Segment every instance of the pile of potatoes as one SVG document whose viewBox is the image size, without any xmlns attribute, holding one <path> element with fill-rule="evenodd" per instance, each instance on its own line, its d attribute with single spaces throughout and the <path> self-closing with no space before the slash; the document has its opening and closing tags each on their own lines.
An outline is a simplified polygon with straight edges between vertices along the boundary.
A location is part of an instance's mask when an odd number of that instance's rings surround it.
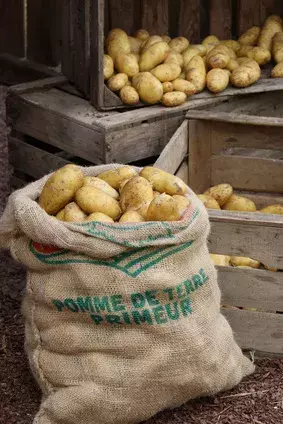
<svg viewBox="0 0 283 424">
<path fill-rule="evenodd" d="M 131 37 L 123 29 L 116 28 L 111 30 L 105 40 L 104 69 L 104 78 L 110 90 L 118 94 L 125 105 L 136 105 L 141 101 L 150 105 L 160 103 L 170 107 L 183 104 L 189 96 L 199 93 L 206 88 L 213 93 L 219 93 L 226 89 L 230 82 L 235 87 L 243 88 L 252 85 L 261 77 L 261 67 L 273 59 L 276 64 L 272 71 L 272 77 L 283 77 L 283 32 L 282 19 L 275 14 L 267 18 L 262 27 L 254 26 L 240 36 L 238 40 L 220 40 L 214 35 L 207 36 L 200 45 L 191 44 L 187 38 L 183 37 L 171 38 L 166 35 L 151 35 L 144 29 L 140 29 Z"/>
<path fill-rule="evenodd" d="M 130 223 L 148 221 L 176 221 L 181 220 L 190 204 L 189 188 L 180 178 L 153 167 L 148 166 L 143 168 L 138 174 L 132 166 L 125 166 L 104 172 L 96 176 L 84 176 L 80 167 L 69 163 L 52 174 L 44 185 L 39 198 L 39 204 L 47 213 L 62 221 L 69 222 L 86 222 L 95 221 L 113 223 Z"/>
</svg>

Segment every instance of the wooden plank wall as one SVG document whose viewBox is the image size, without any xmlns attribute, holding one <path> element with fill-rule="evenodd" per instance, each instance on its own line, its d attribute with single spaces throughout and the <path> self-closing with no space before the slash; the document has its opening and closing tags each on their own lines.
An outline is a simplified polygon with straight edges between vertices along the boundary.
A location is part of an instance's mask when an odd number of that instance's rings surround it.
<svg viewBox="0 0 283 424">
<path fill-rule="evenodd" d="M 7 53 L 21 57 L 25 57 L 25 47 L 24 24 L 24 0 L 0 0 L 0 53 Z"/>
</svg>

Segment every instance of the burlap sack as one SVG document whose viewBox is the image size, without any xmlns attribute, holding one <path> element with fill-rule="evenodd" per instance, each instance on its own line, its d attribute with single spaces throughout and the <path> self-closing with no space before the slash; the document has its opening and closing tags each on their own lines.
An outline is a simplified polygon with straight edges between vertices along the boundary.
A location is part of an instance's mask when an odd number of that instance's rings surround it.
<svg viewBox="0 0 283 424">
<path fill-rule="evenodd" d="M 43 392 L 41 408 L 35 419 L 34 424 L 124 424 L 137 423 L 150 417 L 162 409 L 178 406 L 190 399 L 232 388 L 245 376 L 253 372 L 254 367 L 235 343 L 232 332 L 226 320 L 220 313 L 220 296 L 215 269 L 210 259 L 206 243 L 209 227 L 207 212 L 201 202 L 193 194 L 192 202 L 184 221 L 171 223 L 164 222 L 115 225 L 103 223 L 63 223 L 47 215 L 35 202 L 47 177 L 12 194 L 1 222 L 0 237 L 2 246 L 10 248 L 14 257 L 28 267 L 29 271 L 23 310 L 26 322 L 26 348 L 32 370 Z M 114 166 L 85 168 L 85 175 L 95 175 Z"/>
</svg>

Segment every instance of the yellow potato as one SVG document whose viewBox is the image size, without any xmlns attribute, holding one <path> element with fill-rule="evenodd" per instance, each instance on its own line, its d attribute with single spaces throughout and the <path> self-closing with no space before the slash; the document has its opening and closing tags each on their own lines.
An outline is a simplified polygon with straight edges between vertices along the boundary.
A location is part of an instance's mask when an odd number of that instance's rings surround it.
<svg viewBox="0 0 283 424">
<path fill-rule="evenodd" d="M 228 64 L 230 60 L 231 59 L 229 50 L 226 46 L 222 45 L 216 45 L 206 56 L 206 61 L 207 65 L 211 68 L 225 68 Z"/>
<path fill-rule="evenodd" d="M 121 181 L 119 185 L 119 192 L 121 195 L 121 193 L 123 189 L 126 184 L 132 177 L 130 178 L 128 178 Z"/>
<path fill-rule="evenodd" d="M 179 208 L 182 213 L 189 207 L 191 203 L 189 199 L 181 195 L 173 195 L 172 197 L 178 204 L 178 206 Z M 155 195 L 154 197 L 156 197 Z"/>
<path fill-rule="evenodd" d="M 142 52 L 139 63 L 140 72 L 144 72 L 152 70 L 154 68 L 160 64 L 165 60 L 170 50 L 169 46 L 166 42 L 162 41 L 161 42 L 157 42 L 149 47 L 146 51 Z"/>
<path fill-rule="evenodd" d="M 204 195 L 207 195 L 213 197 L 221 207 L 227 202 L 232 195 L 233 193 L 233 189 L 231 185 L 229 184 L 220 184 L 215 186 L 214 186 L 205 191 Z"/>
<path fill-rule="evenodd" d="M 94 221 L 103 222 L 114 223 L 114 220 L 107 215 L 103 214 L 105 213 L 97 212 L 95 212 L 91 214 L 84 220 L 88 222 Z"/>
<path fill-rule="evenodd" d="M 146 219 L 146 215 L 147 215 L 148 208 L 151 202 L 149 201 L 144 203 L 141 206 L 135 210 L 138 214 L 142 216 L 144 220 Z"/>
<path fill-rule="evenodd" d="M 237 56 L 240 57 L 247 57 L 251 59 L 256 61 L 260 66 L 264 65 L 269 62 L 270 62 L 271 58 L 271 54 L 270 54 L 269 50 L 265 49 L 261 47 L 255 47 L 244 45 L 237 51 Z"/>
<path fill-rule="evenodd" d="M 211 92 L 215 93 L 219 93 L 226 89 L 229 84 L 230 72 L 226 69 L 214 68 L 216 69 L 212 69 L 207 73 L 206 77 L 206 81 L 207 87 Z"/>
<path fill-rule="evenodd" d="M 196 93 L 200 93 L 205 87 L 206 83 L 206 70 L 205 65 L 203 60 L 200 56 L 196 56 L 192 58 L 187 66 L 186 79 L 194 85 L 196 90 Z"/>
<path fill-rule="evenodd" d="M 118 218 L 121 214 L 121 210 L 118 202 L 104 192 L 96 188 L 89 185 L 87 185 L 80 188 L 76 193 L 75 198 L 76 202 L 85 213 L 90 214 L 96 212 L 100 212 L 110 217 L 114 220 Z"/>
<path fill-rule="evenodd" d="M 169 42 L 169 47 L 174 51 L 178 51 L 176 52 L 183 53 L 189 46 L 189 40 L 184 37 L 176 37 Z"/>
<path fill-rule="evenodd" d="M 196 48 L 189 47 L 183 54 L 183 57 L 184 65 L 183 65 L 185 73 L 187 70 L 187 68 L 192 58 L 196 56 L 200 56 L 200 51 Z"/>
<path fill-rule="evenodd" d="M 163 105 L 164 106 L 169 107 L 173 107 L 181 105 L 186 102 L 187 98 L 187 96 L 184 92 L 178 91 L 172 91 L 174 92 L 169 92 L 163 95 L 161 102 Z"/>
<path fill-rule="evenodd" d="M 141 46 L 141 51 L 142 53 L 148 50 L 149 47 L 158 42 L 162 42 L 163 41 L 161 37 L 157 35 L 152 35 L 154 36 L 150 36 L 146 41 L 145 40 Z"/>
<path fill-rule="evenodd" d="M 163 92 L 164 94 L 168 92 L 172 92 L 174 88 L 173 89 L 173 85 L 172 82 L 163 82 L 162 84 L 163 88 Z"/>
<path fill-rule="evenodd" d="M 261 29 L 259 26 L 254 26 L 250 28 L 244 33 L 239 37 L 238 42 L 243 45 L 247 45 L 254 46 L 257 44 L 258 39 Z"/>
<path fill-rule="evenodd" d="M 52 215 L 56 214 L 70 202 L 72 201 L 74 197 L 76 192 L 83 184 L 84 177 L 83 173 L 79 167 L 72 164 L 68 164 L 58 170 L 51 175 L 48 179 L 43 188 L 39 198 L 39 204 L 48 214 Z"/>
<path fill-rule="evenodd" d="M 279 32 L 274 35 L 272 45 L 272 52 L 275 62 L 278 63 L 283 62 L 283 32 Z"/>
<path fill-rule="evenodd" d="M 120 185 L 123 181 L 131 178 L 137 175 L 137 173 L 134 169 L 134 168 L 128 165 L 117 168 L 113 170 L 106 171 L 98 175 L 97 178 L 101 179 L 107 182 L 110 186 L 116 190 L 119 190 L 120 186 Z"/>
<path fill-rule="evenodd" d="M 59 220 L 64 221 L 65 209 L 60 210 L 56 215 L 56 218 Z"/>
<path fill-rule="evenodd" d="M 129 209 L 136 210 L 141 207 L 144 203 L 149 202 L 153 199 L 153 191 L 151 183 L 146 179 L 140 176 L 135 176 L 128 181 L 123 188 L 121 192 L 120 201 L 121 208 L 124 213 Z"/>
<path fill-rule="evenodd" d="M 153 191 L 153 197 L 159 196 L 161 194 L 163 194 L 157 191 Z"/>
<path fill-rule="evenodd" d="M 150 35 L 149 34 L 147 30 L 143 29 L 139 29 L 139 31 L 138 29 L 134 35 L 134 37 L 139 39 L 143 41 L 144 41 L 149 38 Z"/>
<path fill-rule="evenodd" d="M 256 268 L 254 269 L 260 268 L 260 262 L 252 259 L 248 257 L 245 257 L 231 256 L 230 261 L 233 266 L 238 267 L 242 266 L 245 267 Z"/>
<path fill-rule="evenodd" d="M 163 193 L 153 199 L 149 206 L 146 218 L 146 221 L 177 221 L 182 218 L 183 208 L 180 209 L 178 202 L 168 195 Z"/>
<path fill-rule="evenodd" d="M 148 104 L 155 104 L 160 102 L 162 98 L 163 94 L 163 87 L 160 81 L 153 75 L 149 72 L 141 72 L 135 77 L 133 77 L 132 84 L 138 93 L 141 100 Z"/>
<path fill-rule="evenodd" d="M 114 73 L 114 64 L 112 58 L 108 55 L 104 54 L 104 80 L 108 80 Z"/>
<path fill-rule="evenodd" d="M 145 221 L 143 217 L 137 212 L 133 210 L 128 210 L 130 211 L 125 212 L 121 217 L 119 221 L 119 223 L 128 223 L 143 222 Z"/>
<path fill-rule="evenodd" d="M 179 53 L 175 51 L 170 51 L 164 62 L 166 64 L 176 64 L 182 67 L 184 62 L 182 54 Z"/>
<path fill-rule="evenodd" d="M 128 39 L 130 43 L 131 49 L 131 53 L 139 53 L 141 48 L 142 40 L 138 38 L 130 36 L 128 36 Z"/>
<path fill-rule="evenodd" d="M 64 209 L 64 221 L 67 222 L 80 222 L 85 220 L 87 216 L 82 210 L 75 202 L 70 202 L 72 203 L 67 204 Z"/>
<path fill-rule="evenodd" d="M 118 73 L 110 78 L 108 81 L 108 88 L 112 91 L 118 91 L 122 89 L 128 82 L 128 76 L 124 73 Z"/>
<path fill-rule="evenodd" d="M 273 272 L 277 272 L 278 270 L 278 269 L 273 267 L 269 267 L 265 265 L 263 265 L 266 270 Z"/>
<path fill-rule="evenodd" d="M 260 33 L 257 44 L 258 46 L 268 50 L 271 52 L 272 44 L 272 40 L 275 34 L 279 32 L 282 32 L 282 19 L 278 16 L 274 15 L 270 15 L 265 21 Z"/>
<path fill-rule="evenodd" d="M 220 41 L 217 37 L 213 35 L 210 35 L 206 37 L 202 42 L 202 44 L 209 47 L 211 46 L 215 46 L 219 44 L 220 42 Z"/>
<path fill-rule="evenodd" d="M 244 197 L 233 194 L 229 199 L 224 205 L 222 208 L 224 210 L 236 211 L 247 212 L 254 212 L 256 211 L 256 207 L 253 201 Z"/>
<path fill-rule="evenodd" d="M 161 193 L 165 193 L 171 195 L 185 195 L 188 191 L 188 186 L 178 177 L 157 168 L 148 166 L 143 168 L 140 172 L 140 176 L 145 178 L 152 184 L 154 191 Z"/>
<path fill-rule="evenodd" d="M 229 63 L 228 64 L 225 69 L 230 70 L 228 71 L 232 72 L 237 68 L 239 67 L 239 64 L 237 60 L 235 59 L 230 59 Z"/>
<path fill-rule="evenodd" d="M 225 45 L 225 46 L 230 48 L 235 52 L 241 48 L 240 43 L 235 40 L 229 39 L 227 40 L 222 40 L 221 39 L 220 44 Z"/>
<path fill-rule="evenodd" d="M 272 69 L 271 73 L 271 77 L 274 78 L 283 78 L 283 61 L 279 63 L 277 63 L 277 65 Z"/>
<path fill-rule="evenodd" d="M 126 54 L 131 52 L 131 47 L 127 34 L 123 30 L 119 29 L 114 29 L 110 31 L 106 40 L 106 46 L 108 55 L 115 61 L 116 55 L 122 53 L 126 53 Z"/>
<path fill-rule="evenodd" d="M 173 85 L 173 89 L 177 92 L 182 92 L 186 94 L 186 96 L 190 96 L 196 93 L 196 89 L 193 83 L 182 79 L 177 78 L 179 79 L 175 79 L 172 83 Z"/>
<path fill-rule="evenodd" d="M 129 77 L 132 77 L 138 74 L 139 70 L 139 66 L 136 58 L 135 55 L 131 54 L 127 54 L 122 52 L 117 54 L 115 60 L 115 66 L 116 70 L 120 73 L 125 74 Z"/>
<path fill-rule="evenodd" d="M 162 37 L 161 35 L 162 40 L 168 43 L 172 40 L 171 39 L 168 35 L 163 35 Z"/>
<path fill-rule="evenodd" d="M 132 54 L 136 59 L 139 64 L 140 57 L 140 54 L 136 53 L 132 53 Z"/>
<path fill-rule="evenodd" d="M 182 72 L 179 77 L 179 79 L 186 79 L 186 75 L 185 72 Z"/>
<path fill-rule="evenodd" d="M 97 177 L 91 176 L 84 178 L 84 182 L 83 185 L 85 186 L 89 186 L 94 187 L 102 191 L 111 197 L 117 200 L 119 197 L 119 193 L 113 188 L 105 181 Z"/>
<path fill-rule="evenodd" d="M 208 195 L 202 194 L 196 196 L 202 201 L 202 202 L 207 209 L 221 209 L 217 201 L 212 197 Z"/>
<path fill-rule="evenodd" d="M 247 87 L 258 81 L 261 75 L 261 71 L 259 66 L 257 62 L 253 60 L 249 59 L 243 63 L 239 57 L 238 63 L 239 61 L 240 66 L 235 69 L 232 73 L 230 79 L 231 82 L 233 86 L 241 88 Z"/>
<path fill-rule="evenodd" d="M 113 41 L 120 38 L 125 39 L 126 37 L 124 36 L 127 36 L 127 40 L 128 38 L 128 37 L 124 30 L 123 30 L 119 28 L 115 28 L 109 31 L 108 35 L 105 40 L 105 45 L 107 46 Z"/>
<path fill-rule="evenodd" d="M 120 91 L 119 95 L 124 104 L 131 105 L 135 105 L 139 103 L 139 95 L 137 91 L 133 87 L 125 86 Z"/>
<path fill-rule="evenodd" d="M 275 205 L 270 205 L 260 210 L 259 212 L 267 214 L 274 214 L 283 215 L 283 205 L 279 204 L 273 204 Z"/>
<path fill-rule="evenodd" d="M 191 44 L 190 47 L 194 49 L 197 49 L 199 51 L 199 55 L 202 57 L 204 57 L 206 55 L 207 51 L 207 47 L 205 45 L 201 44 Z"/>
<path fill-rule="evenodd" d="M 172 81 L 176 79 L 181 73 L 181 68 L 178 64 L 170 63 L 172 64 L 168 64 L 162 63 L 164 64 L 159 65 L 153 69 L 152 69 L 151 73 L 160 81 L 163 82 Z"/>
<path fill-rule="evenodd" d="M 230 257 L 228 256 L 216 254 L 210 254 L 210 257 L 213 262 L 215 266 L 230 266 Z"/>
</svg>

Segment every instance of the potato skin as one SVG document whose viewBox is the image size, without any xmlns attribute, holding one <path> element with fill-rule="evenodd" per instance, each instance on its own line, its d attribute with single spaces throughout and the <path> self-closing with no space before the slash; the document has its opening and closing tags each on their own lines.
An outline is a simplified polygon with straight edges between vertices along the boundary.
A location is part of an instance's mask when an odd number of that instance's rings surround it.
<svg viewBox="0 0 283 424">
<path fill-rule="evenodd" d="M 162 102 L 163 106 L 170 107 L 178 106 L 186 102 L 187 98 L 187 96 L 184 92 L 178 91 L 172 91 L 174 92 L 169 92 L 163 95 L 161 102 Z"/>
<path fill-rule="evenodd" d="M 145 220 L 139 213 L 133 210 L 128 210 L 122 215 L 119 221 L 119 223 L 131 223 L 140 222 L 144 222 Z"/>
<path fill-rule="evenodd" d="M 173 89 L 173 85 L 172 82 L 163 82 L 162 84 L 163 88 L 163 92 L 164 94 L 168 92 L 172 92 L 174 88 Z"/>
<path fill-rule="evenodd" d="M 274 204 L 276 205 L 270 205 L 260 210 L 259 212 L 267 214 L 274 214 L 283 215 L 283 205 L 279 204 Z"/>
<path fill-rule="evenodd" d="M 128 77 L 132 77 L 138 74 L 139 70 L 139 66 L 136 57 L 132 54 L 127 54 L 122 52 L 117 54 L 115 60 L 115 67 L 118 72 L 126 74 Z"/>
<path fill-rule="evenodd" d="M 114 64 L 112 58 L 108 55 L 104 54 L 104 80 L 109 80 L 107 79 L 111 78 L 114 73 Z"/>
<path fill-rule="evenodd" d="M 140 53 L 141 45 L 143 41 L 140 39 L 135 37 L 129 36 L 128 35 L 128 39 L 130 43 L 131 49 L 131 53 Z"/>
<path fill-rule="evenodd" d="M 130 53 L 131 51 L 131 47 L 127 34 L 123 30 L 115 28 L 110 31 L 106 40 L 106 46 L 108 55 L 115 61 L 116 56 L 121 53 Z"/>
<path fill-rule="evenodd" d="M 212 196 L 203 194 L 199 194 L 201 195 L 197 195 L 197 196 L 202 202 L 207 209 L 216 209 L 220 210 L 221 209 L 218 203 Z"/>
<path fill-rule="evenodd" d="M 119 168 L 117 168 L 113 170 L 106 171 L 98 175 L 97 174 L 97 178 L 101 179 L 107 182 L 110 186 L 116 190 L 119 190 L 121 182 L 128 179 L 129 179 L 137 175 L 137 173 L 132 166 L 126 165 Z"/>
<path fill-rule="evenodd" d="M 91 214 L 84 220 L 87 222 L 97 221 L 98 222 L 103 222 L 114 223 L 114 220 L 108 216 L 100 212 L 95 212 Z"/>
<path fill-rule="evenodd" d="M 249 59 L 245 60 L 247 61 L 242 61 L 238 60 L 240 66 L 235 69 L 232 73 L 230 79 L 231 82 L 233 86 L 241 88 L 247 87 L 258 81 L 261 75 L 261 71 L 259 66 L 257 62 L 253 60 Z"/>
<path fill-rule="evenodd" d="M 233 194 L 229 199 L 223 206 L 222 209 L 225 210 L 235 211 L 250 212 L 254 212 L 256 211 L 256 207 L 253 201 L 244 197 Z"/>
<path fill-rule="evenodd" d="M 191 44 L 190 47 L 194 49 L 197 49 L 199 51 L 199 55 L 202 57 L 204 57 L 207 53 L 207 47 L 203 44 Z"/>
<path fill-rule="evenodd" d="M 245 257 L 231 256 L 230 261 L 233 266 L 237 267 L 241 266 L 253 268 L 257 269 L 260 268 L 260 262 L 252 259 L 248 257 Z"/>
<path fill-rule="evenodd" d="M 213 69 L 214 68 L 225 68 L 228 64 L 230 60 L 230 54 L 229 50 L 226 46 L 222 45 L 218 45 L 212 49 L 206 56 L 206 62 L 209 67 Z"/>
<path fill-rule="evenodd" d="M 187 67 L 186 77 L 187 81 L 191 82 L 195 87 L 196 91 L 196 93 L 200 93 L 205 88 L 206 82 L 206 70 L 205 65 L 203 60 L 200 56 L 196 56 L 192 58 Z"/>
<path fill-rule="evenodd" d="M 123 212 L 125 212 L 130 209 L 135 210 L 139 209 L 144 203 L 149 202 L 153 199 L 153 191 L 151 183 L 146 179 L 140 176 L 135 176 L 128 181 L 123 188 L 121 192 L 120 201 L 121 208 Z"/>
<path fill-rule="evenodd" d="M 275 62 L 278 63 L 283 62 L 283 32 L 279 32 L 274 35 L 272 45 L 272 52 Z"/>
<path fill-rule="evenodd" d="M 230 266 L 230 256 L 215 254 L 210 254 L 210 257 L 213 262 L 215 266 Z"/>
<path fill-rule="evenodd" d="M 166 42 L 162 41 L 158 42 L 157 42 L 149 47 L 146 51 L 142 52 L 139 63 L 140 72 L 143 72 L 150 71 L 164 61 L 168 55 L 170 48 Z"/>
<path fill-rule="evenodd" d="M 64 209 L 64 221 L 67 222 L 79 222 L 84 221 L 87 216 L 82 210 L 75 202 L 70 202 L 72 203 L 67 204 Z"/>
<path fill-rule="evenodd" d="M 190 82 L 182 79 L 177 79 L 172 82 L 174 90 L 178 92 L 182 92 L 186 94 L 186 96 L 190 96 L 196 93 L 196 89 L 193 83 Z"/>
<path fill-rule="evenodd" d="M 114 220 L 120 216 L 121 212 L 119 204 L 117 201 L 102 191 L 92 186 L 87 185 L 80 188 L 76 193 L 75 198 L 76 202 L 85 213 L 90 214 L 97 212 L 101 212 L 110 217 Z"/>
<path fill-rule="evenodd" d="M 174 51 L 178 51 L 176 52 L 183 53 L 189 46 L 189 40 L 184 37 L 176 37 L 169 42 L 169 47 Z"/>
<path fill-rule="evenodd" d="M 102 191 L 111 197 L 117 200 L 119 197 L 119 193 L 114 189 L 105 181 L 99 178 L 92 176 L 88 176 L 90 177 L 85 177 L 84 180 L 83 186 L 89 186 L 94 187 Z"/>
<path fill-rule="evenodd" d="M 189 207 L 191 203 L 189 199 L 184 196 L 180 195 L 173 195 L 172 198 L 177 202 L 179 209 L 182 213 Z M 156 197 L 155 195 L 154 197 Z"/>
<path fill-rule="evenodd" d="M 283 78 L 283 60 L 281 63 L 277 63 L 277 65 L 272 69 L 271 73 L 271 77 L 274 78 Z"/>
<path fill-rule="evenodd" d="M 226 203 L 233 194 L 233 189 L 231 185 L 229 184 L 221 184 L 214 186 L 205 191 L 204 195 L 207 195 L 213 197 L 221 207 Z"/>
<path fill-rule="evenodd" d="M 108 81 L 108 88 L 112 91 L 118 91 L 122 89 L 128 82 L 128 76 L 124 73 L 118 73 L 110 78 Z"/>
<path fill-rule="evenodd" d="M 187 66 L 188 68 L 189 64 L 193 57 L 198 56 L 200 56 L 200 52 L 197 48 L 189 47 L 183 54 L 183 59 L 184 63 L 183 67 L 185 72 L 187 71 Z"/>
<path fill-rule="evenodd" d="M 230 60 L 228 64 L 225 69 L 230 70 L 228 71 L 232 72 L 239 67 L 239 64 L 237 60 L 235 59 L 230 59 Z"/>
<path fill-rule="evenodd" d="M 271 51 L 272 45 L 272 40 L 274 35 L 279 32 L 282 32 L 282 19 L 278 16 L 274 15 L 270 15 L 265 21 L 260 33 L 257 44 L 258 46 L 268 50 Z"/>
<path fill-rule="evenodd" d="M 169 43 L 171 40 L 171 39 L 168 35 L 164 35 L 160 37 L 163 39 L 161 40 L 167 42 L 169 45 Z"/>
<path fill-rule="evenodd" d="M 133 87 L 129 86 L 124 86 L 120 91 L 119 95 L 124 104 L 131 105 L 135 105 L 139 103 L 139 95 L 137 91 Z"/>
<path fill-rule="evenodd" d="M 171 174 L 157 168 L 148 166 L 143 168 L 140 172 L 140 176 L 146 178 L 152 185 L 154 191 L 161 193 L 165 193 L 171 195 L 185 195 L 188 191 L 188 186 L 179 178 Z"/>
<path fill-rule="evenodd" d="M 182 211 L 179 207 L 178 202 L 168 195 L 163 193 L 153 199 L 149 206 L 146 217 L 146 221 L 177 221 L 181 219 L 182 215 Z"/>
<path fill-rule="evenodd" d="M 226 89 L 229 83 L 230 72 L 229 71 L 225 69 L 215 68 L 216 69 L 212 69 L 207 73 L 206 80 L 207 87 L 211 92 L 215 93 L 219 93 Z"/>
<path fill-rule="evenodd" d="M 241 48 L 240 43 L 235 40 L 229 39 L 225 40 L 221 40 L 220 43 L 221 45 L 225 45 L 225 46 L 230 48 L 235 52 Z"/>
<path fill-rule="evenodd" d="M 261 28 L 258 26 L 254 26 L 250 28 L 244 33 L 239 37 L 238 42 L 242 45 L 247 45 L 254 46 L 257 44 L 258 38 L 260 34 Z"/>
<path fill-rule="evenodd" d="M 172 81 L 176 79 L 181 73 L 181 67 L 177 64 L 172 63 L 170 64 L 166 64 L 164 63 L 160 65 L 151 70 L 151 72 L 159 81 L 164 82 Z"/>
<path fill-rule="evenodd" d="M 132 83 L 133 87 L 135 88 L 139 95 L 140 99 L 144 102 L 148 104 L 154 104 L 158 103 L 162 99 L 163 93 L 163 88 L 161 82 L 153 75 L 149 72 L 140 72 L 137 76 L 133 78 Z"/>
<path fill-rule="evenodd" d="M 150 35 L 149 34 L 147 30 L 143 29 L 139 29 L 139 31 L 138 29 L 134 35 L 134 37 L 139 39 L 143 41 L 144 41 L 149 38 Z"/>
<path fill-rule="evenodd" d="M 166 64 L 176 64 L 182 67 L 184 62 L 184 60 L 182 54 L 181 54 L 176 51 L 170 51 L 164 62 Z"/>
<path fill-rule="evenodd" d="M 48 214 L 53 215 L 57 214 L 60 210 L 64 208 L 68 203 L 72 201 L 74 197 L 76 192 L 83 184 L 84 177 L 83 173 L 79 167 L 72 164 L 68 164 L 54 172 L 48 179 L 43 188 L 39 198 L 39 204 Z"/>
<path fill-rule="evenodd" d="M 162 42 L 163 41 L 161 37 L 157 35 L 152 35 L 154 36 L 150 36 L 146 41 L 145 40 L 141 46 L 141 54 L 149 49 L 149 47 L 158 42 Z"/>
<path fill-rule="evenodd" d="M 202 44 L 206 46 L 207 47 L 215 46 L 219 44 L 220 42 L 220 41 L 217 37 L 213 35 L 210 35 L 206 37 L 202 42 Z"/>
<path fill-rule="evenodd" d="M 62 209 L 56 214 L 56 218 L 61 221 L 64 221 L 65 209 L 64 207 L 63 209 Z"/>
<path fill-rule="evenodd" d="M 237 56 L 240 57 L 247 57 L 251 59 L 256 61 L 260 66 L 270 62 L 271 58 L 271 54 L 270 54 L 269 50 L 265 49 L 261 47 L 244 46 L 240 46 L 242 47 L 237 51 Z"/>
</svg>

